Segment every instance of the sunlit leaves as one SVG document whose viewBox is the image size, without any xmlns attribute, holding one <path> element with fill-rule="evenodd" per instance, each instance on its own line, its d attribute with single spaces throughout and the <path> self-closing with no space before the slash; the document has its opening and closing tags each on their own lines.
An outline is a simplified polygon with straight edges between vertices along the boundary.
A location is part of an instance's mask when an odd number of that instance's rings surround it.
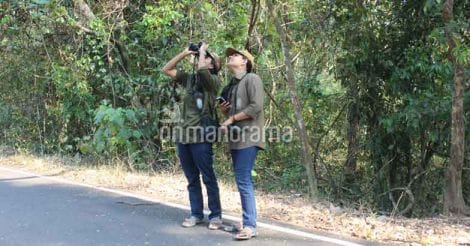
<svg viewBox="0 0 470 246">
<path fill-rule="evenodd" d="M 145 36 L 146 41 L 150 41 L 156 39 L 170 36 L 175 33 L 175 26 L 183 15 L 176 7 L 171 1 L 161 1 L 158 6 L 152 6 L 150 5 L 146 6 L 146 12 L 143 17 L 141 24 L 145 29 Z"/>
<path fill-rule="evenodd" d="M 135 153 L 137 146 L 135 142 L 143 135 L 136 127 L 138 120 L 133 109 L 114 108 L 105 103 L 104 102 L 95 112 L 94 123 L 97 125 L 97 129 L 94 135 L 93 142 L 97 152 L 101 153 L 105 152 L 109 154 L 111 153 L 131 151 Z M 132 158 L 138 158 L 138 155 L 133 155 Z"/>
</svg>

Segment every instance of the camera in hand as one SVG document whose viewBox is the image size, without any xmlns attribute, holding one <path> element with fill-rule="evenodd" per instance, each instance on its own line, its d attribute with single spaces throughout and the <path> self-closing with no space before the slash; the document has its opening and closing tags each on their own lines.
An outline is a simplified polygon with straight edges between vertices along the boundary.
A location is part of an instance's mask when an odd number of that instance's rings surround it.
<svg viewBox="0 0 470 246">
<path fill-rule="evenodd" d="M 190 51 L 199 52 L 200 47 L 202 46 L 202 42 L 197 43 L 199 44 L 191 43 L 190 42 L 189 49 Z"/>
<path fill-rule="evenodd" d="M 201 42 L 197 43 L 198 44 L 194 43 L 190 43 L 189 48 L 188 48 L 190 51 L 197 52 L 194 54 L 196 57 L 199 56 L 199 50 L 203 43 Z M 205 55 L 206 57 L 208 56 L 212 58 L 212 56 L 207 50 Z"/>
<path fill-rule="evenodd" d="M 220 104 L 227 102 L 226 101 L 224 97 L 218 96 L 217 98 L 216 96 L 216 101 Z"/>
</svg>

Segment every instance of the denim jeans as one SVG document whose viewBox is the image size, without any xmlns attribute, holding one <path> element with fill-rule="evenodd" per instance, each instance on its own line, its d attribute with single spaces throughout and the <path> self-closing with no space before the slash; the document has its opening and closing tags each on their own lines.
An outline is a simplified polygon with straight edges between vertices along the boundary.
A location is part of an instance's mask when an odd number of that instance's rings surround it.
<svg viewBox="0 0 470 246">
<path fill-rule="evenodd" d="M 236 182 L 240 195 L 242 208 L 243 226 L 248 226 L 256 229 L 256 219 L 257 215 L 253 181 L 252 180 L 251 172 L 253 169 L 258 149 L 258 147 L 254 146 L 242 149 L 232 149 L 231 153 L 235 175 Z"/>
<path fill-rule="evenodd" d="M 177 143 L 177 150 L 181 165 L 188 182 L 187 188 L 189 193 L 189 197 L 191 210 L 191 215 L 201 219 L 204 217 L 203 210 L 203 199 L 200 176 L 202 176 L 202 179 L 206 187 L 208 198 L 208 204 L 210 212 L 209 219 L 221 217 L 221 207 L 219 189 L 213 166 L 213 160 L 212 143 L 185 144 Z"/>
</svg>

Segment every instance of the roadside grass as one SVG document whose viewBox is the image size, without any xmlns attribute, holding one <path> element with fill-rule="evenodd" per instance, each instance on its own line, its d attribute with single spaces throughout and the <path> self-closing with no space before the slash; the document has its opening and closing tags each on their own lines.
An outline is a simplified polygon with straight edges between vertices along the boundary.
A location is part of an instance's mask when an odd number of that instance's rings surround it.
<svg viewBox="0 0 470 246">
<path fill-rule="evenodd" d="M 336 206 L 326 201 L 314 203 L 297 194 L 277 194 L 261 192 L 257 192 L 257 203 L 259 219 L 290 224 L 310 230 L 319 230 L 345 237 L 363 239 L 389 244 L 404 245 L 470 245 L 470 218 L 457 218 L 440 216 L 432 218 L 414 219 L 399 217 L 378 216 L 366 208 L 360 210 Z M 119 160 L 111 160 L 104 164 L 102 160 L 55 156 L 39 156 L 22 153 L 0 146 L 0 165 L 18 168 L 45 175 L 55 176 L 78 182 L 96 186 L 123 190 L 155 198 L 163 201 L 184 204 L 188 204 L 185 180 L 181 170 L 177 167 L 159 172 L 145 171 L 139 171 L 129 172 L 123 162 Z M 237 190 L 233 181 L 225 177 L 219 180 L 223 210 L 227 213 L 241 215 L 241 207 Z"/>
</svg>

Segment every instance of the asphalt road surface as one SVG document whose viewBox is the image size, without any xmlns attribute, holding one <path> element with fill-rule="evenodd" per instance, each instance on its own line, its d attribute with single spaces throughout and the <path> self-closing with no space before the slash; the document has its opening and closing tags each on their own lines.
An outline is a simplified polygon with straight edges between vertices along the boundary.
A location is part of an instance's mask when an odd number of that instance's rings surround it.
<svg viewBox="0 0 470 246">
<path fill-rule="evenodd" d="M 315 234 L 295 235 L 267 227 L 259 226 L 258 230 L 259 236 L 251 240 L 240 242 L 232 240 L 232 234 L 221 230 L 213 231 L 206 229 L 207 223 L 199 225 L 194 228 L 181 228 L 180 221 L 189 214 L 187 210 L 159 203 L 120 194 L 63 182 L 53 179 L 6 168 L 0 166 L 0 246 L 21 245 L 194 245 L 296 245 L 354 245 L 354 243 L 330 238 L 334 241 L 329 241 L 327 236 L 320 235 L 320 239 L 310 236 Z"/>
</svg>

